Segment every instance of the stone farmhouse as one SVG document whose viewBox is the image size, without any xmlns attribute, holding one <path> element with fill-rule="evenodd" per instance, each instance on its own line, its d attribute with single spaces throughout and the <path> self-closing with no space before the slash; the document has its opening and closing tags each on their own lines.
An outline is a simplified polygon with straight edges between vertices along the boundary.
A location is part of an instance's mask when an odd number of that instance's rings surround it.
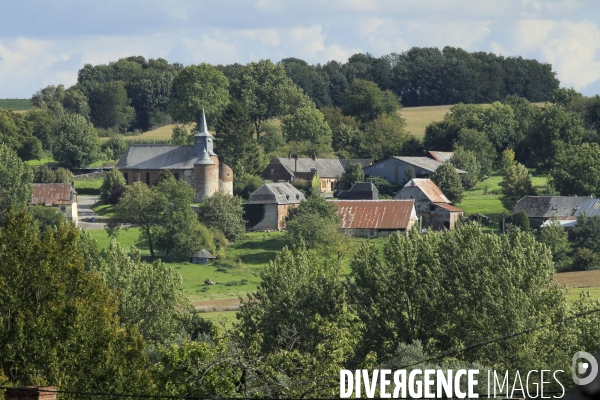
<svg viewBox="0 0 600 400">
<path fill-rule="evenodd" d="M 76 223 L 78 222 L 78 208 L 77 193 L 71 184 L 67 183 L 33 183 L 33 189 L 34 189 L 32 197 L 29 202 L 29 205 L 41 205 L 49 207 L 54 207 L 60 210 L 64 214 L 67 219 Z"/>
<path fill-rule="evenodd" d="M 157 179 L 161 171 L 167 169 L 173 174 L 176 179 L 182 179 L 189 183 L 196 191 L 196 201 L 200 202 L 218 192 L 233 195 L 233 172 L 229 166 L 219 160 L 213 149 L 214 137 L 208 132 L 205 115 L 203 109 L 201 125 L 198 132 L 194 137 L 194 146 L 158 145 L 131 145 L 115 166 L 123 175 L 128 185 L 140 181 L 150 185 Z"/>
<path fill-rule="evenodd" d="M 554 215 L 555 215 L 561 225 L 567 228 L 576 226 L 577 217 L 584 212 L 589 216 L 594 213 L 597 201 L 591 197 L 565 196 L 525 196 L 517 202 L 513 210 L 513 214 L 524 210 L 529 219 L 531 228 L 538 229 Z"/>
<path fill-rule="evenodd" d="M 321 192 L 334 192 L 338 180 L 344 172 L 347 164 L 352 163 L 358 164 L 364 167 L 372 164 L 372 159 L 360 159 L 346 160 L 334 158 L 318 158 L 314 156 L 311 158 L 301 158 L 297 157 L 279 158 L 273 159 L 260 176 L 265 180 L 276 182 L 286 182 L 293 183 L 297 178 L 311 182 L 316 177 L 320 178 Z"/>
<path fill-rule="evenodd" d="M 296 206 L 306 199 L 304 195 L 288 182 L 277 182 L 275 183 L 266 183 L 260 187 L 250 195 L 249 201 L 245 203 L 244 207 L 247 214 L 251 209 L 253 213 L 258 213 L 263 216 L 261 220 L 249 228 L 252 231 L 279 231 L 284 229 L 284 222 L 290 208 Z"/>
<path fill-rule="evenodd" d="M 338 215 L 343 219 L 338 228 L 343 232 L 347 232 L 357 237 L 386 237 L 395 232 L 404 233 L 419 221 L 414 206 L 414 200 L 337 200 L 339 201 L 331 201 L 338 206 Z"/>
<path fill-rule="evenodd" d="M 405 157 L 395 156 L 363 168 L 366 177 L 382 177 L 386 179 L 390 182 L 399 185 L 404 185 L 411 179 L 407 173 L 411 167 L 416 178 L 429 178 L 432 173 L 444 163 L 428 157 Z M 455 170 L 460 174 L 465 174 L 468 172 L 458 169 Z"/>
</svg>

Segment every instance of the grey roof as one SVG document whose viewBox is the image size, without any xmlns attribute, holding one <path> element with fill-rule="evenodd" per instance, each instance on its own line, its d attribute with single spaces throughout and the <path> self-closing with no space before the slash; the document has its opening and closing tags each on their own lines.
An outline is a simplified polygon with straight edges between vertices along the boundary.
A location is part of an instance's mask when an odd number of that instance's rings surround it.
<svg viewBox="0 0 600 400">
<path fill-rule="evenodd" d="M 600 198 L 589 198 L 586 202 L 581 205 L 575 214 L 576 217 L 585 214 L 589 217 L 598 216 L 600 215 Z"/>
<path fill-rule="evenodd" d="M 115 167 L 119 169 L 193 169 L 198 157 L 194 157 L 193 152 L 193 146 L 187 146 L 157 145 L 151 144 L 132 144 L 127 150 L 118 162 Z"/>
<path fill-rule="evenodd" d="M 371 182 L 358 182 L 352 185 L 351 190 L 345 191 L 341 191 L 338 195 L 338 200 L 378 200 L 378 190 L 375 185 Z"/>
<path fill-rule="evenodd" d="M 586 201 L 590 200 L 590 197 L 566 196 L 526 196 L 519 200 L 515 206 L 513 212 L 523 211 L 531 218 L 549 218 L 555 213 L 557 217 L 567 217 L 574 216 L 579 209 Z"/>
<path fill-rule="evenodd" d="M 372 164 L 373 163 L 373 159 L 339 159 L 340 163 L 344 169 L 345 169 L 348 164 L 350 163 L 357 164 L 361 165 L 362 169 Z"/>
<path fill-rule="evenodd" d="M 338 178 L 345 172 L 339 159 L 335 158 L 330 159 L 328 158 L 318 158 L 314 160 L 311 158 L 300 158 L 297 160 L 293 158 L 277 158 L 272 161 L 272 163 L 277 163 L 283 165 L 292 176 L 296 172 L 301 172 L 303 173 L 316 171 L 319 176 L 325 178 Z"/>
<path fill-rule="evenodd" d="M 429 151 L 429 154 L 436 160 L 442 162 L 449 162 L 453 155 L 453 152 L 433 151 Z"/>
<path fill-rule="evenodd" d="M 443 163 L 428 157 L 413 157 L 395 156 L 393 157 L 404 162 L 432 172 L 435 172 L 436 169 L 443 164 Z M 455 168 L 459 174 L 465 174 L 468 172 Z"/>
<path fill-rule="evenodd" d="M 202 250 L 194 254 L 193 257 L 201 258 L 214 259 L 216 258 L 211 252 L 206 249 L 202 249 Z"/>
<path fill-rule="evenodd" d="M 306 200 L 303 194 L 288 182 L 279 182 L 275 183 L 265 183 L 250 195 L 250 200 L 245 204 L 298 204 L 303 201 Z"/>
<path fill-rule="evenodd" d="M 213 137 L 209 132 L 207 126 L 206 120 L 205 113 L 204 109 L 202 109 L 202 117 L 201 122 L 198 133 L 194 136 L 198 136 L 205 137 L 203 136 Z"/>
</svg>

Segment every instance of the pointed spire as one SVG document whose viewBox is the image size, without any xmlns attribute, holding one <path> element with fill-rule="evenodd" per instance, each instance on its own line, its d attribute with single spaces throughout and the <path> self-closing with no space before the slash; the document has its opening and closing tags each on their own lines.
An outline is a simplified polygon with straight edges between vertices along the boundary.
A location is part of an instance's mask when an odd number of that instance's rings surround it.
<svg viewBox="0 0 600 400">
<path fill-rule="evenodd" d="M 206 120 L 205 111 L 203 107 L 202 112 L 202 116 L 201 123 L 199 131 L 201 133 L 208 133 L 207 125 Z"/>
</svg>

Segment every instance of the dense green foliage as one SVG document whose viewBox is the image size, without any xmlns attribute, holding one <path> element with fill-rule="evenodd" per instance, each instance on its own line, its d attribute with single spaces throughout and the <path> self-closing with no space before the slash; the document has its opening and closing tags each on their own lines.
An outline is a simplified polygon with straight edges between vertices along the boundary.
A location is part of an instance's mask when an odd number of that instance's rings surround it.
<svg viewBox="0 0 600 400">
<path fill-rule="evenodd" d="M 243 218 L 243 211 L 242 207 L 243 201 L 240 197 L 219 193 L 216 193 L 204 201 L 200 207 L 199 220 L 208 227 L 217 229 L 222 232 L 229 241 L 237 241 L 245 231 L 245 222 Z"/>
<path fill-rule="evenodd" d="M 106 175 L 103 180 L 102 185 L 100 188 L 100 200 L 114 205 L 117 204 L 120 198 L 124 192 L 127 184 L 121 172 L 115 168 L 112 168 Z"/>
<path fill-rule="evenodd" d="M 516 163 L 516 164 L 508 168 L 502 182 L 500 183 L 502 194 L 501 200 L 504 207 L 509 210 L 512 210 L 518 201 L 525 196 L 535 195 L 536 193 L 531 182 L 531 177 L 528 170 L 521 163 Z"/>
<path fill-rule="evenodd" d="M 461 178 L 456 169 L 451 163 L 444 163 L 437 168 L 433 174 L 431 174 L 430 179 L 435 183 L 451 202 L 458 203 L 462 200 L 464 191 Z"/>
<path fill-rule="evenodd" d="M 335 238 L 338 226 L 341 220 L 337 213 L 337 205 L 328 201 L 317 193 L 310 196 L 297 207 L 289 209 L 288 214 L 285 219 L 286 231 L 286 238 L 290 245 L 305 245 L 310 248 L 331 243 Z"/>
<path fill-rule="evenodd" d="M 25 160 L 39 159 L 42 151 L 42 142 L 34 135 L 33 124 L 22 114 L 0 109 L 0 142 L 15 151 L 21 159 Z"/>
<path fill-rule="evenodd" d="M 19 209 L 26 206 L 33 193 L 33 185 L 32 187 L 33 174 L 31 168 L 21 161 L 21 160 L 14 151 L 5 145 L 0 143 L 0 220 L 1 222 L 10 206 L 14 209 Z"/>
<path fill-rule="evenodd" d="M 84 117 L 78 114 L 64 114 L 59 122 L 53 142 L 53 155 L 54 159 L 64 166 L 70 168 L 75 168 L 84 167 L 97 160 L 100 152 L 100 146 L 97 134 L 92 125 L 86 121 Z"/>
<path fill-rule="evenodd" d="M 46 230 L 46 228 L 54 228 L 58 227 L 62 223 L 66 223 L 66 219 L 64 214 L 56 207 L 49 207 L 42 205 L 37 205 L 29 207 L 29 209 L 35 221 L 39 227 L 42 232 Z"/>
<path fill-rule="evenodd" d="M 345 170 L 338 182 L 338 190 L 349 190 L 356 183 L 365 181 L 365 175 L 361 165 L 350 162 L 346 166 Z"/>
</svg>

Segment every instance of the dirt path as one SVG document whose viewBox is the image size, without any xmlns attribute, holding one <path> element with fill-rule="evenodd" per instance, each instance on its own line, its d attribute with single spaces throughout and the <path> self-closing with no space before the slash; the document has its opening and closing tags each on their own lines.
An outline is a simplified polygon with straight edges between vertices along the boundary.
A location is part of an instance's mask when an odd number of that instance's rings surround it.
<svg viewBox="0 0 600 400">
<path fill-rule="evenodd" d="M 198 311 L 201 312 L 229 311 L 236 311 L 240 309 L 240 304 L 239 299 L 235 298 L 231 299 L 226 299 L 204 300 L 194 301 L 193 304 Z"/>
<path fill-rule="evenodd" d="M 559 273 L 556 274 L 556 279 L 558 283 L 562 285 L 566 284 L 568 288 L 591 288 L 600 287 L 600 270 L 594 270 L 590 271 L 582 271 Z"/>
</svg>

